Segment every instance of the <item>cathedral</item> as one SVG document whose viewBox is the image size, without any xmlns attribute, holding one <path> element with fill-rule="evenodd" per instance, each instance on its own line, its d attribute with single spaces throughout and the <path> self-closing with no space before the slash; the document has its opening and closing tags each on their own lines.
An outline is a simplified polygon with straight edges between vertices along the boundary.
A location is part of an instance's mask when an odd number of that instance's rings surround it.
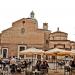
<svg viewBox="0 0 75 75">
<path fill-rule="evenodd" d="M 2 57 L 7 58 L 11 56 L 15 56 L 19 57 L 19 52 L 28 48 L 34 47 L 35 48 L 41 49 L 46 51 L 47 50 L 55 48 L 59 48 L 67 50 L 75 49 L 75 42 L 73 41 L 71 41 L 66 38 L 68 38 L 68 34 L 59 30 L 59 28 L 57 28 L 57 31 L 53 32 L 50 31 L 52 30 L 48 30 L 48 23 L 43 23 L 43 28 L 41 29 L 38 28 L 38 22 L 35 18 L 35 15 L 33 11 L 30 13 L 30 18 L 23 18 L 12 23 L 12 27 L 8 28 L 9 29 L 3 30 L 0 34 L 0 52 L 2 56 Z"/>
</svg>

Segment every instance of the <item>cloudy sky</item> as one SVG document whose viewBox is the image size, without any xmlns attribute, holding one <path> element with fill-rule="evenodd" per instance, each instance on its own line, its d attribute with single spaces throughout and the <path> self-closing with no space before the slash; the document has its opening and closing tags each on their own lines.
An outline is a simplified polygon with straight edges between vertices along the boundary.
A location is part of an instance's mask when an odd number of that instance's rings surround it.
<svg viewBox="0 0 75 75">
<path fill-rule="evenodd" d="M 53 32 L 57 30 L 57 28 L 58 26 L 60 30 L 65 32 L 68 33 L 68 39 L 70 40 L 74 40 L 75 42 L 75 0 L 0 0 L 0 32 L 12 26 L 12 22 L 13 22 L 22 18 L 26 18 L 30 16 L 30 12 L 33 10 L 35 13 L 35 17 L 38 21 L 38 24 L 39 28 L 42 28 L 44 22 L 48 22 L 49 30 L 51 30 Z"/>
</svg>

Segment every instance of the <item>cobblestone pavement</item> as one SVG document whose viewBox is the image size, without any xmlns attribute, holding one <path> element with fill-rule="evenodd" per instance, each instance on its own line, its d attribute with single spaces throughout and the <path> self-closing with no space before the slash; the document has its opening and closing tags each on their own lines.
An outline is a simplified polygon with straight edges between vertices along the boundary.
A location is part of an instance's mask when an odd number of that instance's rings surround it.
<svg viewBox="0 0 75 75">
<path fill-rule="evenodd" d="M 58 66 L 57 70 L 53 70 L 55 69 L 54 64 L 49 63 L 51 64 L 49 64 L 50 67 L 48 73 L 48 75 L 64 75 L 64 68 L 60 69 Z M 9 74 L 8 75 L 26 75 L 25 72 L 20 73 L 16 73 L 12 74 L 10 72 L 10 67 L 9 69 Z M 73 70 L 72 75 L 75 75 L 75 71 L 74 72 Z M 4 74 L 6 75 L 8 74 Z M 30 75 L 29 73 L 28 75 Z M 29 69 L 28 68 L 28 70 L 29 70 Z"/>
<path fill-rule="evenodd" d="M 64 69 L 60 69 L 56 70 L 49 69 L 48 74 L 46 75 L 64 75 L 64 71 Z M 15 73 L 13 74 L 9 73 L 8 75 L 26 75 L 25 73 L 24 72 L 22 73 Z M 74 72 L 73 70 L 72 75 L 75 75 L 75 71 Z M 65 74 L 65 75 L 69 75 L 70 74 Z M 28 75 L 32 75 L 30 74 L 26 74 Z M 8 74 L 4 74 L 6 75 Z"/>
<path fill-rule="evenodd" d="M 56 72 L 53 70 L 49 70 L 49 73 L 46 75 L 64 75 L 64 71 L 62 70 L 58 70 L 60 71 Z M 27 75 L 22 73 L 21 74 L 19 73 L 15 73 L 17 74 L 8 74 L 11 75 Z M 73 72 L 72 75 L 75 75 L 75 72 Z M 29 73 L 29 75 L 30 75 L 30 74 Z M 67 75 L 67 74 L 66 73 L 66 75 Z M 69 74 L 68 73 L 68 75 L 69 75 Z"/>
</svg>

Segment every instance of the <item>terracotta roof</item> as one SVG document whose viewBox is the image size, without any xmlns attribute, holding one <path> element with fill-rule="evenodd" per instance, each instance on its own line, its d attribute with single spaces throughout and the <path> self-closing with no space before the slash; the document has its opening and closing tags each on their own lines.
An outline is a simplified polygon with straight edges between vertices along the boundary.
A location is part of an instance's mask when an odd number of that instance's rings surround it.
<svg viewBox="0 0 75 75">
<path fill-rule="evenodd" d="M 62 33 L 67 34 L 67 33 L 60 31 L 56 31 L 51 34 L 59 33 Z"/>
</svg>

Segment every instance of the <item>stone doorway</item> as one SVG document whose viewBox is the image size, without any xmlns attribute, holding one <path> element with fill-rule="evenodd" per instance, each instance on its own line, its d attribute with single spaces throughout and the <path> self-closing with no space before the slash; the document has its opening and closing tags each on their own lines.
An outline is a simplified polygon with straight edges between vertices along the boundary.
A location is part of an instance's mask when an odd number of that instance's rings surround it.
<svg viewBox="0 0 75 75">
<path fill-rule="evenodd" d="M 8 58 L 8 48 L 2 48 L 2 54 L 3 58 Z"/>
<path fill-rule="evenodd" d="M 26 45 L 18 45 L 18 59 L 20 56 L 19 52 L 20 54 L 20 51 L 22 51 L 26 49 Z M 24 56 L 21 55 L 22 59 Z"/>
</svg>

